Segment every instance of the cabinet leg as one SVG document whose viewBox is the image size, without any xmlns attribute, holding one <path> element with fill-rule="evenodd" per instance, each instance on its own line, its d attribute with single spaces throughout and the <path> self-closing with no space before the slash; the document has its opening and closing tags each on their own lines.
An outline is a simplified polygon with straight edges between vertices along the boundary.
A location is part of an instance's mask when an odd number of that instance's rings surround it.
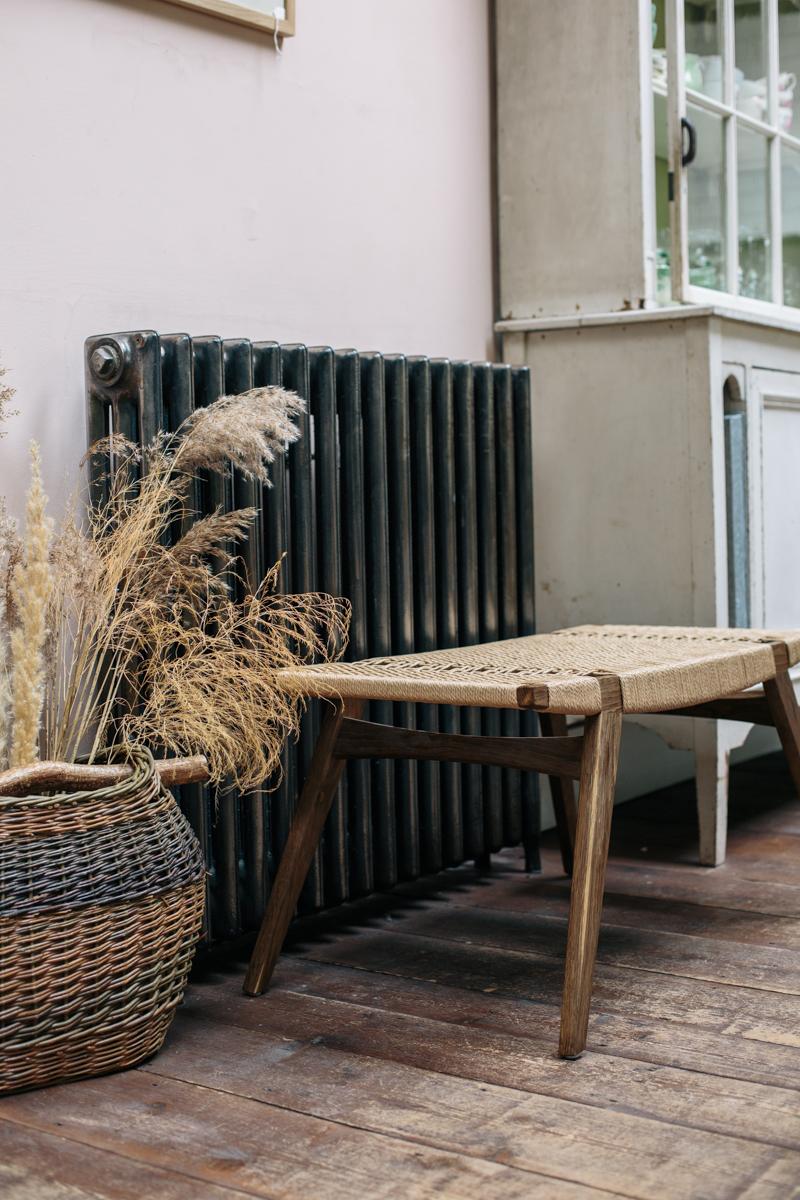
<svg viewBox="0 0 800 1200">
<path fill-rule="evenodd" d="M 699 858 L 702 865 L 711 866 L 719 865 L 725 862 L 728 812 L 729 764 L 729 750 L 721 744 L 716 723 L 697 720 L 695 734 L 696 789 L 699 837 Z"/>
</svg>

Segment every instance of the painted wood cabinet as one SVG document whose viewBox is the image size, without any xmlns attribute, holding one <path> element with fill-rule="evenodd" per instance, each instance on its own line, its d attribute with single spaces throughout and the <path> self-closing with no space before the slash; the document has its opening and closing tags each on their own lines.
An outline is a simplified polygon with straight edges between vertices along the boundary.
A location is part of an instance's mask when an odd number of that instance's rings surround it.
<svg viewBox="0 0 800 1200">
<path fill-rule="evenodd" d="M 795 44 L 800 55 L 800 5 L 788 0 L 565 0 L 557 4 L 496 0 L 497 120 L 500 319 L 497 324 L 505 360 L 532 369 L 537 625 L 541 631 L 587 622 L 800 627 L 800 310 L 788 306 L 800 209 L 792 168 L 798 118 L 786 107 Z M 696 772 L 703 863 L 724 859 L 729 755 L 778 748 L 773 733 L 736 723 L 638 717 L 623 759 L 623 794 L 641 794 Z M 763 92 L 763 109 L 756 116 L 754 96 Z"/>
<path fill-rule="evenodd" d="M 758 325 L 726 310 L 685 307 L 675 311 L 556 319 L 503 333 L 504 357 L 531 366 L 533 379 L 534 481 L 537 622 L 542 631 L 587 622 L 708 625 L 732 624 L 731 610 L 738 602 L 741 625 L 800 628 L 800 332 Z M 778 747 L 773 734 L 738 723 L 643 717 L 635 721 L 673 748 L 695 753 L 703 862 L 724 860 L 729 755 L 747 740 L 751 754 Z M 656 788 L 676 777 L 669 762 L 641 740 L 632 770 L 637 793 Z M 744 437 L 740 445 L 726 437 L 726 417 L 740 417 Z M 678 776 L 686 774 L 685 759 L 678 759 Z"/>
</svg>

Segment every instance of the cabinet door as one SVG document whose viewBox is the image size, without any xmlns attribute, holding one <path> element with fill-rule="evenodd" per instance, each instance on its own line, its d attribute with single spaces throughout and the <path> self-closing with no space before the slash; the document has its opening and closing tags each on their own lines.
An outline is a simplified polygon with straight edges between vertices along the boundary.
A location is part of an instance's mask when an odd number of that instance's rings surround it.
<svg viewBox="0 0 800 1200">
<path fill-rule="evenodd" d="M 727 303 L 750 313 L 779 313 L 795 321 L 800 302 L 800 9 L 797 0 L 655 0 L 656 31 L 663 11 L 667 45 L 652 47 L 653 89 L 669 113 L 666 159 L 671 236 L 670 263 L 672 298 L 678 302 Z M 666 252 L 663 237 L 657 248 L 659 269 Z"/>
<path fill-rule="evenodd" d="M 751 398 L 760 433 L 760 485 L 761 509 L 759 525 L 760 544 L 754 547 L 755 566 L 759 572 L 764 627 L 800 628 L 800 374 L 758 369 L 752 372 Z"/>
</svg>

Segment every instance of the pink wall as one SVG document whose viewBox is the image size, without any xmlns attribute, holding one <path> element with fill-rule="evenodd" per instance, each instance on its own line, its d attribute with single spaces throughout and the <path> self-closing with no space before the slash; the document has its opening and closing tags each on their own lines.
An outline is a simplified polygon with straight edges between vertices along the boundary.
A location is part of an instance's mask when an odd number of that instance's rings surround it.
<svg viewBox="0 0 800 1200">
<path fill-rule="evenodd" d="M 17 508 L 26 475 L 24 448 L 32 435 L 42 442 L 48 486 L 55 499 L 84 447 L 82 344 L 87 334 L 135 328 L 246 336 L 440 355 L 482 357 L 490 352 L 492 313 L 488 47 L 486 0 L 439 0 L 421 7 L 399 0 L 298 0 L 298 34 L 278 57 L 269 37 L 156 0 L 30 0 L 3 13 L 0 58 L 0 354 L 18 390 L 19 413 L 0 447 L 0 488 Z"/>
</svg>

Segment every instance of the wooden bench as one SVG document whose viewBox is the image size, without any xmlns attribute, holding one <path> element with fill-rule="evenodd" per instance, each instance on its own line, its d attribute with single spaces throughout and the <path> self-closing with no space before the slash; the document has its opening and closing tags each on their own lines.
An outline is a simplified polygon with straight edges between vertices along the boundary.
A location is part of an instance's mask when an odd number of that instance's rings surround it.
<svg viewBox="0 0 800 1200">
<path fill-rule="evenodd" d="M 427 653 L 327 664 L 284 673 L 285 686 L 297 694 L 328 699 L 332 706 L 320 734 L 246 976 L 244 991 L 255 996 L 267 987 L 347 759 L 398 758 L 484 764 L 538 771 L 550 777 L 564 866 L 572 878 L 559 1049 L 562 1058 L 577 1058 L 585 1049 L 623 714 L 656 713 L 741 720 L 776 727 L 796 786 L 800 792 L 800 717 L 788 669 L 800 660 L 800 633 L 637 626 L 585 626 L 553 633 Z M 375 700 L 536 710 L 542 737 L 494 737 L 439 733 L 380 725 L 359 719 L 365 702 Z M 567 717 L 583 717 L 582 734 L 569 735 Z"/>
</svg>

